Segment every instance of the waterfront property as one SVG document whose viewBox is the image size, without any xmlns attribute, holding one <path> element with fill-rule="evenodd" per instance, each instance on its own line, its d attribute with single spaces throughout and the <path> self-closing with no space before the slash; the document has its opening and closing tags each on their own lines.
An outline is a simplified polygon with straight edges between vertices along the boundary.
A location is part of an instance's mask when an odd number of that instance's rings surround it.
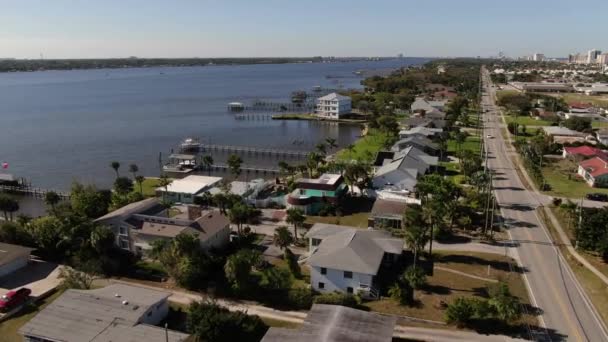
<svg viewBox="0 0 608 342">
<path fill-rule="evenodd" d="M 182 179 L 173 180 L 165 190 L 165 187 L 160 187 L 156 189 L 157 193 L 163 196 L 164 200 L 174 203 L 185 203 L 187 204 L 194 203 L 194 198 L 199 195 L 217 185 L 222 179 L 221 177 L 215 177 L 194 175 L 190 175 Z"/>
<path fill-rule="evenodd" d="M 336 291 L 344 293 L 358 294 L 367 298 L 378 298 L 378 283 L 376 277 L 381 267 L 390 265 L 399 259 L 403 251 L 403 240 L 394 238 L 387 232 L 375 230 L 365 230 L 344 226 L 317 223 L 307 232 L 306 236 L 309 241 L 309 257 L 306 263 L 311 266 L 311 285 L 314 290 L 325 293 L 330 293 Z"/>
<path fill-rule="evenodd" d="M 30 253 L 34 249 L 30 248 L 12 244 L 2 243 L 0 241 L 0 277 L 7 276 L 16 271 L 26 266 L 30 258 Z"/>
<path fill-rule="evenodd" d="M 350 114 L 352 109 L 351 106 L 351 98 L 347 96 L 344 96 L 336 93 L 332 93 L 325 96 L 318 98 L 315 110 L 315 114 L 321 118 L 334 119 L 340 119 L 340 116 Z"/>
<path fill-rule="evenodd" d="M 347 186 L 344 182 L 343 177 L 339 174 L 324 174 L 315 179 L 305 178 L 297 179 L 297 188 L 287 195 L 287 204 L 289 208 L 298 208 L 308 215 L 315 215 L 325 205 L 333 205 L 338 203 L 343 195 L 347 192 Z"/>
<path fill-rule="evenodd" d="M 303 325 L 297 329 L 292 329 L 272 327 L 269 329 L 262 340 L 262 342 L 282 342 L 337 341 L 354 342 L 358 341 L 375 342 L 391 342 L 396 321 L 396 317 L 373 313 L 337 305 L 314 304 L 306 317 Z"/>
<path fill-rule="evenodd" d="M 171 293 L 134 286 L 119 284 L 113 284 L 103 288 L 92 290 L 79 290 L 69 289 L 35 316 L 19 330 L 25 341 L 32 342 L 44 342 L 67 341 L 75 342 L 128 341 L 155 342 L 175 342 L 184 341 L 188 338 L 187 334 L 155 326 L 161 322 L 167 315 L 169 310 L 168 298 Z"/>
<path fill-rule="evenodd" d="M 594 157 L 583 161 L 579 163 L 577 173 L 586 181 L 589 186 L 594 187 L 608 187 L 608 160 L 604 157 Z"/>
<path fill-rule="evenodd" d="M 229 243 L 230 223 L 228 218 L 217 210 L 208 210 L 204 211 L 197 205 L 188 205 L 177 207 L 185 211 L 172 217 L 168 217 L 166 208 L 162 206 L 157 198 L 150 198 L 139 202 L 133 203 L 98 218 L 95 222 L 112 230 L 116 237 L 116 245 L 135 254 L 141 255 L 145 251 L 150 249 L 153 241 L 162 239 L 167 240 L 171 239 L 182 233 L 197 235 L 202 250 L 221 249 Z"/>
</svg>

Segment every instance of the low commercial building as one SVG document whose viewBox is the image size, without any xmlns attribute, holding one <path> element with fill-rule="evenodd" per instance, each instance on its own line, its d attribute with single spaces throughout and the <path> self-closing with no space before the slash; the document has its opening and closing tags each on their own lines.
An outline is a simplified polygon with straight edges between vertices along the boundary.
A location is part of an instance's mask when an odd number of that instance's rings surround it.
<svg viewBox="0 0 608 342">
<path fill-rule="evenodd" d="M 169 308 L 167 300 L 171 293 L 134 286 L 121 284 L 113 284 L 100 289 L 90 290 L 79 290 L 69 289 L 43 309 L 19 330 L 25 341 L 32 342 L 55 342 L 59 341 L 82 342 L 108 342 L 112 341 L 147 342 L 177 342 L 184 341 L 190 336 L 177 331 L 169 330 L 156 326 L 167 316 Z"/>
<path fill-rule="evenodd" d="M 554 142 L 559 143 L 585 142 L 585 134 L 580 132 L 569 129 L 565 127 L 551 126 L 542 127 L 544 134 L 553 138 Z"/>
<path fill-rule="evenodd" d="M 0 277 L 8 276 L 12 273 L 26 266 L 30 259 L 30 253 L 34 249 L 17 245 L 4 243 L 0 243 Z"/>
<path fill-rule="evenodd" d="M 298 208 L 308 215 L 314 215 L 325 205 L 333 205 L 338 203 L 343 195 L 347 192 L 348 188 L 340 174 L 324 174 L 315 179 L 303 178 L 296 180 L 297 188 L 287 195 L 287 206 L 290 208 Z"/>
<path fill-rule="evenodd" d="M 337 341 L 344 342 L 391 342 L 396 322 L 396 317 L 379 314 L 336 305 L 314 304 L 308 314 L 303 324 L 298 328 L 294 329 L 271 327 L 267 332 L 261 342 L 310 342 L 314 341 L 323 342 Z"/>
<path fill-rule="evenodd" d="M 521 91 L 526 92 L 572 92 L 575 90 L 571 84 L 561 83 L 555 83 L 533 82 L 511 82 L 510 85 L 514 88 Z"/>
<path fill-rule="evenodd" d="M 221 177 L 216 177 L 193 175 L 191 175 L 184 178 L 174 180 L 166 187 L 160 187 L 156 189 L 157 194 L 164 196 L 165 200 L 174 203 L 185 203 L 187 204 L 194 203 L 195 196 L 199 195 L 217 185 L 222 179 Z"/>
<path fill-rule="evenodd" d="M 310 256 L 306 263 L 311 266 L 311 285 L 314 290 L 325 293 L 337 292 L 357 294 L 369 298 L 378 298 L 378 282 L 376 278 L 382 266 L 388 266 L 397 261 L 402 254 L 404 244 L 402 239 L 393 238 L 389 232 L 374 230 L 364 230 L 352 227 L 317 223 L 307 232 L 306 236 L 309 240 L 309 250 Z"/>
<path fill-rule="evenodd" d="M 575 89 L 578 92 L 583 93 L 587 95 L 595 95 L 608 94 L 608 84 L 599 83 L 595 83 L 593 84 L 581 86 L 576 86 Z"/>
<path fill-rule="evenodd" d="M 586 181 L 589 186 L 594 187 L 601 187 L 603 188 L 608 187 L 608 159 L 600 157 L 595 157 L 583 161 L 579 163 L 578 168 L 578 174 Z"/>
<path fill-rule="evenodd" d="M 325 96 L 318 98 L 316 103 L 315 114 L 316 115 L 322 118 L 333 119 L 340 119 L 340 116 L 350 114 L 352 110 L 352 102 L 350 97 L 341 95 L 336 93 L 332 93 Z"/>
<path fill-rule="evenodd" d="M 138 255 L 151 248 L 152 241 L 162 239 L 171 239 L 182 233 L 194 234 L 199 238 L 202 250 L 220 249 L 229 243 L 230 225 L 229 219 L 218 210 L 202 210 L 200 206 L 192 205 L 185 206 L 186 211 L 183 217 L 167 217 L 167 211 L 155 197 L 141 201 L 133 203 L 96 219 L 95 222 L 112 230 L 116 238 L 117 246 Z"/>
</svg>

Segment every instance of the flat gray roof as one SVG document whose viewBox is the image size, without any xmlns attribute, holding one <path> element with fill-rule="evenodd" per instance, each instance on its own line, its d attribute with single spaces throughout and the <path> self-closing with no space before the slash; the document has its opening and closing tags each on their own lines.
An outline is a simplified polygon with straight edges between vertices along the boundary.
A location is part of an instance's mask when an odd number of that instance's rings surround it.
<svg viewBox="0 0 608 342">
<path fill-rule="evenodd" d="M 261 342 L 307 342 L 311 341 L 320 342 L 392 342 L 392 337 L 397 318 L 336 305 L 315 304 L 311 309 L 303 325 L 298 329 L 270 328 Z"/>
<path fill-rule="evenodd" d="M 133 328 L 153 305 L 165 300 L 170 294 L 165 292 L 134 286 L 119 284 L 113 284 L 100 289 L 90 290 L 68 290 L 45 308 L 18 331 L 23 335 L 32 336 L 53 340 L 75 342 L 108 341 L 150 341 L 147 339 L 141 339 L 140 335 L 151 335 L 151 330 L 146 328 Z M 105 339 L 98 336 L 105 334 L 108 336 L 121 335 L 119 340 Z"/>
<path fill-rule="evenodd" d="M 19 258 L 24 257 L 29 257 L 30 252 L 34 249 L 17 245 L 4 243 L 0 243 L 0 266 L 6 265 Z"/>
</svg>

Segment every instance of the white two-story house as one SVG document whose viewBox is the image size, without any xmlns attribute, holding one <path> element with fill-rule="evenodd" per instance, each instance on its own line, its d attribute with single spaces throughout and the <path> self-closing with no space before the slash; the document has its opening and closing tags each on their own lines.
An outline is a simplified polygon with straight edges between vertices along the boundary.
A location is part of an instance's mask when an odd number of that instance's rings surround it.
<svg viewBox="0 0 608 342">
<path fill-rule="evenodd" d="M 394 263 L 400 257 L 403 251 L 403 240 L 394 238 L 387 232 L 375 230 L 364 230 L 351 227 L 317 223 L 309 231 L 306 236 L 309 240 L 309 248 L 310 256 L 307 261 L 311 268 L 311 287 L 318 292 L 337 292 L 357 294 L 367 298 L 378 298 L 378 291 L 376 277 L 382 265 Z"/>
<path fill-rule="evenodd" d="M 332 93 L 325 96 L 318 98 L 316 104 L 315 113 L 318 117 L 330 119 L 340 119 L 340 115 L 350 114 L 352 109 L 352 105 L 351 98 L 347 96 L 340 95 L 336 93 Z"/>
</svg>

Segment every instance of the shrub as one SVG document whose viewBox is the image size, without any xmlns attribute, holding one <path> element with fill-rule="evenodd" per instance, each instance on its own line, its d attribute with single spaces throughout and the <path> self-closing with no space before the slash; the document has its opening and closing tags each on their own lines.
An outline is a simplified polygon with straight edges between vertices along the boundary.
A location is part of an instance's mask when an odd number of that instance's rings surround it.
<svg viewBox="0 0 608 342">
<path fill-rule="evenodd" d="M 319 304 L 324 304 L 339 305 L 353 308 L 357 308 L 360 304 L 360 297 L 350 294 L 345 294 L 337 292 L 333 292 L 335 293 L 331 293 L 323 294 L 319 295 L 314 298 L 314 303 Z"/>
<path fill-rule="evenodd" d="M 464 297 L 458 297 L 450 304 L 448 306 L 445 313 L 445 319 L 448 324 L 454 324 L 459 327 L 463 327 L 467 326 L 473 317 L 475 313 L 475 299 L 468 298 Z"/>
<path fill-rule="evenodd" d="M 287 292 L 287 303 L 295 309 L 309 309 L 312 305 L 313 300 L 312 291 L 306 288 L 297 288 L 291 289 Z"/>
<path fill-rule="evenodd" d="M 408 305 L 412 304 L 414 299 L 413 296 L 414 292 L 412 287 L 408 284 L 404 284 L 397 282 L 391 286 L 388 291 L 389 296 L 393 299 L 397 301 L 402 305 Z"/>
<path fill-rule="evenodd" d="M 419 267 L 418 268 L 408 267 L 408 269 L 404 272 L 403 276 L 403 282 L 409 285 L 413 289 L 419 289 L 426 284 L 426 275 L 423 269 Z"/>
<path fill-rule="evenodd" d="M 284 260 L 286 261 L 290 271 L 293 276 L 298 279 L 301 278 L 301 270 L 300 266 L 297 261 L 297 258 L 289 248 L 285 248 L 284 255 Z"/>
<path fill-rule="evenodd" d="M 557 207 L 561 206 L 562 202 L 562 199 L 558 197 L 554 197 L 552 200 L 553 205 L 556 207 Z"/>
</svg>

